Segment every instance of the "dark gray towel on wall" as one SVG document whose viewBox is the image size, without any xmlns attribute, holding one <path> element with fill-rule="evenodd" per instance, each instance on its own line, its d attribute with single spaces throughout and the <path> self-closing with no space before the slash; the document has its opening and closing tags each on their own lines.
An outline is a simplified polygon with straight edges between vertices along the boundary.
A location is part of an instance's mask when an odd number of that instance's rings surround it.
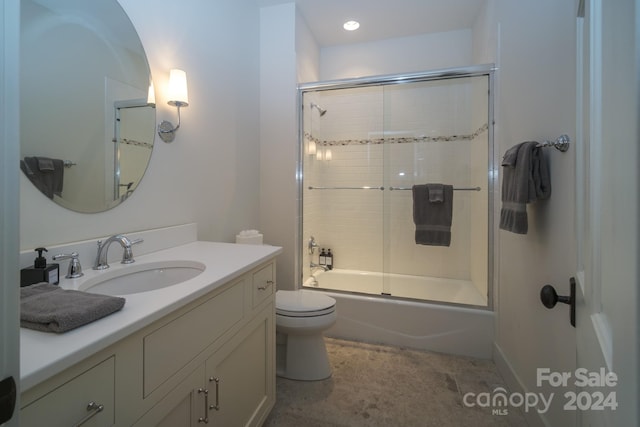
<svg viewBox="0 0 640 427">
<path fill-rule="evenodd" d="M 85 325 L 122 309 L 125 303 L 125 298 L 94 294 L 72 290 L 65 290 L 49 283 L 43 282 L 21 288 L 21 299 L 20 303 L 21 313 L 20 326 L 40 331 L 61 333 Z"/>
<path fill-rule="evenodd" d="M 440 184 L 425 184 L 412 186 L 413 202 L 413 218 L 415 226 L 415 240 L 416 244 L 439 246 L 450 246 L 451 238 L 452 213 L 453 197 L 453 186 Z"/>
<path fill-rule="evenodd" d="M 539 147 L 537 142 L 529 141 L 518 144 L 511 148 L 505 153 L 502 164 L 503 168 L 502 198 L 502 206 L 500 216 L 500 228 L 518 234 L 526 234 L 528 230 L 528 220 L 526 204 L 539 200 L 548 199 L 551 194 L 551 185 L 549 171 L 544 156 L 543 149 Z"/>
<path fill-rule="evenodd" d="M 53 159 L 45 157 L 25 157 L 20 163 L 21 169 L 32 183 L 44 194 L 51 199 L 56 195 L 61 196 L 63 191 L 64 171 L 64 161 L 59 159 Z"/>
</svg>

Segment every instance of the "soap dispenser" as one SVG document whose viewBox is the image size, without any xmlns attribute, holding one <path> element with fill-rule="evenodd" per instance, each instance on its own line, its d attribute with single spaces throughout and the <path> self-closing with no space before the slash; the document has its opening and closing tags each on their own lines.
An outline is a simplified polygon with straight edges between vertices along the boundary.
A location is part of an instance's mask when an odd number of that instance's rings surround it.
<svg viewBox="0 0 640 427">
<path fill-rule="evenodd" d="M 20 286 L 22 287 L 37 283 L 44 282 L 55 285 L 59 284 L 59 264 L 53 263 L 48 265 L 46 259 L 42 254 L 44 252 L 48 252 L 46 248 L 40 247 L 35 249 L 38 254 L 34 261 L 34 266 L 21 269 L 21 277 Z"/>
</svg>

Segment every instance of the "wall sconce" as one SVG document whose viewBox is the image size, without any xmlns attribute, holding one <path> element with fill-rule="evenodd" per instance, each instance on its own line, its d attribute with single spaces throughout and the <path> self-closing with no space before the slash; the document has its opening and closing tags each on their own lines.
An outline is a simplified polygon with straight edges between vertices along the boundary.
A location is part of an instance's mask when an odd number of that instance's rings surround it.
<svg viewBox="0 0 640 427">
<path fill-rule="evenodd" d="M 175 132 L 179 129 L 181 120 L 180 117 L 180 108 L 188 106 L 188 96 L 186 74 L 183 70 L 175 69 L 171 69 L 168 88 L 168 104 L 177 108 L 178 118 L 178 123 L 175 127 L 168 121 L 162 121 L 158 126 L 158 134 L 164 142 L 169 143 L 175 139 Z"/>
<path fill-rule="evenodd" d="M 151 107 L 155 108 L 156 103 L 155 96 L 155 92 L 153 83 L 151 80 L 148 91 L 147 105 Z"/>
</svg>

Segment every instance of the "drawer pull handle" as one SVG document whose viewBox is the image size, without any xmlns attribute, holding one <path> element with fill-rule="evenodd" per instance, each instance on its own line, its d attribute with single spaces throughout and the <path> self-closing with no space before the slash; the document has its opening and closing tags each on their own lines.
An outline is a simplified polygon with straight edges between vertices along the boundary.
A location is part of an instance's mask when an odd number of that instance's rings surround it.
<svg viewBox="0 0 640 427">
<path fill-rule="evenodd" d="M 73 426 L 75 427 L 79 427 L 86 423 L 88 421 L 99 413 L 104 410 L 104 405 L 102 405 L 92 401 L 88 403 L 86 410 L 90 412 L 88 414 L 78 422 Z"/>
<path fill-rule="evenodd" d="M 210 377 L 208 382 L 215 382 L 215 386 L 216 396 L 215 405 L 209 405 L 209 410 L 214 409 L 217 411 L 221 410 L 220 409 L 219 402 L 219 387 L 220 379 L 216 377 Z"/>
<path fill-rule="evenodd" d="M 274 281 L 270 280 L 266 281 L 266 286 L 258 286 L 258 290 L 266 290 L 269 286 L 274 284 Z"/>
<path fill-rule="evenodd" d="M 197 393 L 204 393 L 205 399 L 205 412 L 204 417 L 200 417 L 198 420 L 199 423 L 203 423 L 208 424 L 209 420 L 207 414 L 208 416 L 208 412 L 207 409 L 209 405 L 208 402 L 208 390 L 206 389 L 199 388 Z"/>
</svg>

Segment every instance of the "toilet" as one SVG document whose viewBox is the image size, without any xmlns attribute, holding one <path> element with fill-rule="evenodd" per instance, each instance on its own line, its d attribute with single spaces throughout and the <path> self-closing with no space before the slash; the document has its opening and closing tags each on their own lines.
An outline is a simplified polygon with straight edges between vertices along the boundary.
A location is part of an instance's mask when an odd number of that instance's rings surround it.
<svg viewBox="0 0 640 427">
<path fill-rule="evenodd" d="M 335 299 L 321 293 L 307 290 L 299 290 L 291 291 L 277 290 L 276 296 L 276 372 L 278 376 L 290 379 L 312 381 L 325 379 L 331 377 L 331 370 L 324 341 L 323 332 L 332 326 L 336 322 Z"/>
</svg>

